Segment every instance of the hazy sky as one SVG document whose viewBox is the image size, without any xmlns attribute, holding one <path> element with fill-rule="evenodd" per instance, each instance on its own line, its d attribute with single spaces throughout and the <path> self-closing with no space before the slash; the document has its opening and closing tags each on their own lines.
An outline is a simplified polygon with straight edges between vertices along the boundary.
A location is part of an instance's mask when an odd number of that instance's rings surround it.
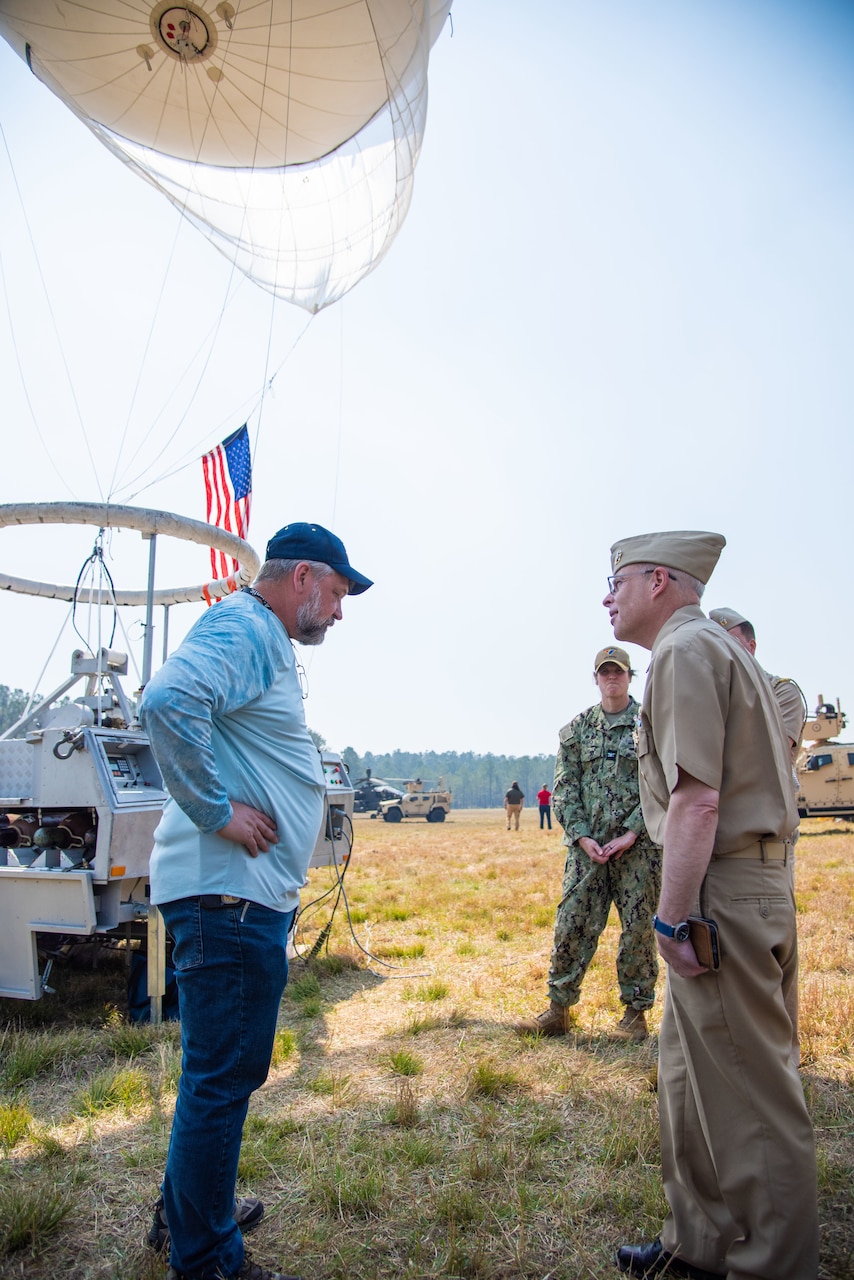
<svg viewBox="0 0 854 1280">
<path fill-rule="evenodd" d="M 820 694 L 854 712 L 851 470 L 854 306 L 854 6 L 741 0 L 541 0 L 535 5 L 460 0 L 432 55 L 427 129 L 410 215 L 385 261 L 344 300 L 313 319 L 230 275 L 227 263 L 162 199 L 106 152 L 3 44 L 0 52 L 0 257 L 8 306 L 0 311 L 0 365 L 6 446 L 5 501 L 115 500 L 205 516 L 200 463 L 169 476 L 247 419 L 257 448 L 251 540 L 258 549 L 287 520 L 312 518 L 335 528 L 375 588 L 350 603 L 322 649 L 304 652 L 310 685 L 308 720 L 336 748 L 534 753 L 554 750 L 558 727 L 594 699 L 592 656 L 612 638 L 602 600 L 613 540 L 655 528 L 713 528 L 729 540 L 703 603 L 732 606 L 755 621 L 762 665 L 799 680 L 812 707 Z M 0 682 L 44 689 L 62 680 L 75 639 L 68 628 L 42 677 L 67 606 L 3 596 Z M 74 582 L 96 534 L 95 529 L 0 530 L 0 568 L 22 576 Z M 158 586 L 203 580 L 205 552 L 160 541 Z M 112 537 L 109 566 L 119 587 L 143 587 L 146 569 L 139 534 Z M 176 641 L 199 612 L 188 605 L 171 610 L 170 637 Z M 637 697 L 647 656 L 636 649 Z"/>
</svg>

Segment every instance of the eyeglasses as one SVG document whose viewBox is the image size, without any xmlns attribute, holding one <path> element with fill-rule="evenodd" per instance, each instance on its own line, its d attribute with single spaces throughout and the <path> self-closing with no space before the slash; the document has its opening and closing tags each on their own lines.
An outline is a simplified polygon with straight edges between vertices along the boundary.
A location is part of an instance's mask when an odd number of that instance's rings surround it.
<svg viewBox="0 0 854 1280">
<path fill-rule="evenodd" d="M 622 583 L 632 577 L 639 576 L 647 576 L 653 573 L 655 569 L 649 569 L 642 571 L 636 572 L 638 573 L 609 576 L 607 580 L 608 584 L 609 594 L 616 595 Z"/>
<path fill-rule="evenodd" d="M 616 595 L 622 583 L 632 577 L 639 576 L 647 576 L 655 572 L 655 567 L 632 574 L 626 574 L 609 576 L 607 580 L 610 595 Z M 668 576 L 670 580 L 677 581 L 673 574 L 668 571 Z"/>
</svg>

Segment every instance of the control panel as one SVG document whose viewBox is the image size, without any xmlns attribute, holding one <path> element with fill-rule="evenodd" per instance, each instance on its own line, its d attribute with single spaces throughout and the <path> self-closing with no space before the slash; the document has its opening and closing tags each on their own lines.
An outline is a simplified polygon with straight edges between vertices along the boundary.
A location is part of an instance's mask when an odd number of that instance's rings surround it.
<svg viewBox="0 0 854 1280">
<path fill-rule="evenodd" d="M 333 757 L 328 753 L 323 753 L 322 764 L 328 795 L 344 791 L 354 792 L 348 774 L 342 760 L 338 757 Z"/>
<path fill-rule="evenodd" d="M 115 803 L 121 807 L 154 800 L 162 804 L 165 798 L 159 771 L 147 741 L 140 734 L 138 740 L 97 735 L 91 747 L 102 758 L 102 773 L 109 786 Z"/>
<path fill-rule="evenodd" d="M 322 750 L 321 761 L 326 787 L 323 820 L 310 862 L 311 867 L 339 864 L 346 861 L 352 841 L 352 817 L 355 792 L 342 758 L 336 753 Z"/>
</svg>

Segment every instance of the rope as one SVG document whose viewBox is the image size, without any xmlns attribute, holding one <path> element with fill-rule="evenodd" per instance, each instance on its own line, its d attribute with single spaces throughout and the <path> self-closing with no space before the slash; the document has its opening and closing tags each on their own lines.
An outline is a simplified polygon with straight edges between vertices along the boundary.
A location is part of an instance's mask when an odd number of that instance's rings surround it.
<svg viewBox="0 0 854 1280">
<path fill-rule="evenodd" d="M 72 380 L 65 352 L 52 306 L 31 226 L 28 218 L 16 172 L 8 146 L 5 134 L 0 124 L 0 130 L 15 188 L 51 321 L 81 433 L 92 469 L 99 495 L 103 500 L 103 492 L 93 454 Z M 35 423 L 35 417 L 28 392 L 26 392 L 27 400 Z M 18 359 L 19 370 L 24 381 L 23 369 Z M 39 430 L 39 438 L 44 446 L 44 440 Z M 45 450 L 50 458 L 50 454 L 45 444 Z M 63 483 L 70 489 L 64 478 Z M 7 295 L 7 313 L 9 304 Z"/>
</svg>

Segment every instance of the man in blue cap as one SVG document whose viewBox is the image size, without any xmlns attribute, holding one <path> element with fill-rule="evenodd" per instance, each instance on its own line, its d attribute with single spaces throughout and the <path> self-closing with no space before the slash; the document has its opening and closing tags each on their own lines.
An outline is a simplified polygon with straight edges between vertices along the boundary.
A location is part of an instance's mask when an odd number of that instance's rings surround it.
<svg viewBox="0 0 854 1280">
<path fill-rule="evenodd" d="M 179 993 L 183 1063 L 165 1174 L 148 1242 L 162 1253 L 170 1249 L 168 1280 L 289 1280 L 246 1256 L 240 1228 L 259 1222 L 264 1206 L 255 1199 L 234 1200 L 243 1125 L 251 1093 L 265 1081 L 269 1069 L 280 1002 L 287 978 L 287 939 L 322 819 L 325 783 L 319 756 L 307 729 L 293 643 L 317 645 L 342 614 L 342 598 L 366 591 L 373 583 L 351 567 L 342 541 L 319 524 L 291 523 L 273 536 L 255 583 L 209 609 L 145 689 L 140 715 L 169 792 L 150 861 L 151 901 L 159 906 L 171 938 Z"/>
</svg>

